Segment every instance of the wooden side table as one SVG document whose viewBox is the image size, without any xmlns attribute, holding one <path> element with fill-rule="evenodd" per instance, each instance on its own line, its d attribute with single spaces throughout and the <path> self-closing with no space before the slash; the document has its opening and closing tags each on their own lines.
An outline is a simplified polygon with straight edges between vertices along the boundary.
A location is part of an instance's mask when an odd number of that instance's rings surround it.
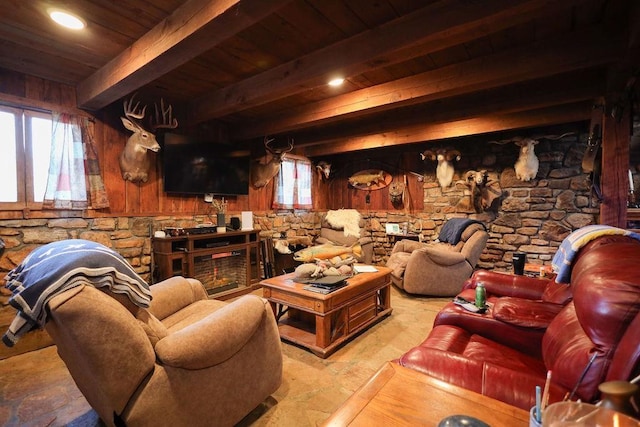
<svg viewBox="0 0 640 427">
<path fill-rule="evenodd" d="M 393 426 L 437 426 L 442 419 L 454 415 L 467 415 L 481 420 L 494 427 L 510 427 L 527 426 L 529 422 L 529 413 L 521 409 L 457 386 L 439 380 L 411 369 L 405 368 L 395 363 L 387 362 L 374 376 L 351 396 L 343 405 L 326 420 L 323 426 L 327 427 L 350 426 L 372 426 L 376 425 Z"/>
</svg>

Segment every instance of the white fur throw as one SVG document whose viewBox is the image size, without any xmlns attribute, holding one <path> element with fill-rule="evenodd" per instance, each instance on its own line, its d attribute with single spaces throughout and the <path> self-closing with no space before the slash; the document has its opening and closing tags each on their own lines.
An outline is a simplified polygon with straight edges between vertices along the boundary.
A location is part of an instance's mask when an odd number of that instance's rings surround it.
<svg viewBox="0 0 640 427">
<path fill-rule="evenodd" d="M 360 229 L 359 224 L 361 217 L 359 212 L 354 209 L 340 209 L 338 210 L 331 210 L 327 212 L 326 217 L 327 222 L 334 228 L 343 228 L 345 236 L 350 236 L 360 237 Z"/>
</svg>

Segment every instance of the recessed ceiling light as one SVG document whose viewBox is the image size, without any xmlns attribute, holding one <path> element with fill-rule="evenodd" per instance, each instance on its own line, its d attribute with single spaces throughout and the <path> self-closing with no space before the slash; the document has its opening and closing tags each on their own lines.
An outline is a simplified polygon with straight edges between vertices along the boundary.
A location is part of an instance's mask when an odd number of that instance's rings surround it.
<svg viewBox="0 0 640 427">
<path fill-rule="evenodd" d="M 64 11 L 58 10 L 50 10 L 49 13 L 50 18 L 60 25 L 70 29 L 77 30 L 83 29 L 86 25 L 85 21 L 77 16 Z"/>
<path fill-rule="evenodd" d="M 331 86 L 335 86 L 334 87 L 342 85 L 344 82 L 344 78 L 335 78 L 331 80 L 330 80 L 328 84 Z"/>
</svg>

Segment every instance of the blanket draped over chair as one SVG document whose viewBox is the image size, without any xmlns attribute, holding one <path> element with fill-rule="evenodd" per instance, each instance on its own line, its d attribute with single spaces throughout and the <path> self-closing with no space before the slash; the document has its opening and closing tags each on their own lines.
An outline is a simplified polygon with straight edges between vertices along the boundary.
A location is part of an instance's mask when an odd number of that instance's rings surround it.
<svg viewBox="0 0 640 427">
<path fill-rule="evenodd" d="M 140 277 L 120 254 L 96 242 L 78 239 L 54 242 L 40 247 L 31 252 L 24 261 L 5 276 L 6 286 L 13 294 L 8 303 L 19 311 L 1 340 L 11 348 L 23 334 L 38 327 L 43 327 L 47 319 L 46 304 L 50 299 L 67 290 L 80 285 L 88 285 L 98 288 L 107 287 L 112 293 L 125 294 L 136 306 L 148 308 L 151 300 L 149 285 Z"/>
<path fill-rule="evenodd" d="M 609 235 L 624 235 L 640 240 L 640 234 L 635 233 L 627 230 L 605 225 L 589 225 L 576 230 L 564 239 L 553 258 L 552 263 L 553 270 L 557 273 L 556 280 L 557 283 L 569 283 L 573 262 L 578 252 L 584 245 L 600 236 Z"/>
<path fill-rule="evenodd" d="M 338 210 L 331 210 L 327 212 L 326 217 L 327 222 L 334 228 L 343 228 L 345 237 L 351 235 L 351 236 L 360 237 L 360 229 L 359 224 L 361 217 L 359 212 L 354 209 L 340 209 Z"/>
</svg>

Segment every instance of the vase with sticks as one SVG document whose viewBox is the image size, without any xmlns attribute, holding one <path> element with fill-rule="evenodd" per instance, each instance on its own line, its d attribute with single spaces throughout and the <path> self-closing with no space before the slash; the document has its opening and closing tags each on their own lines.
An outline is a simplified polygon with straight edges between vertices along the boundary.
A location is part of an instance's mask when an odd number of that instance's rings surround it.
<svg viewBox="0 0 640 427">
<path fill-rule="evenodd" d="M 214 199 L 212 201 L 212 207 L 216 210 L 217 226 L 216 231 L 220 233 L 226 232 L 226 222 L 225 215 L 227 207 L 227 200 L 226 202 L 223 196 L 222 200 Z"/>
</svg>

